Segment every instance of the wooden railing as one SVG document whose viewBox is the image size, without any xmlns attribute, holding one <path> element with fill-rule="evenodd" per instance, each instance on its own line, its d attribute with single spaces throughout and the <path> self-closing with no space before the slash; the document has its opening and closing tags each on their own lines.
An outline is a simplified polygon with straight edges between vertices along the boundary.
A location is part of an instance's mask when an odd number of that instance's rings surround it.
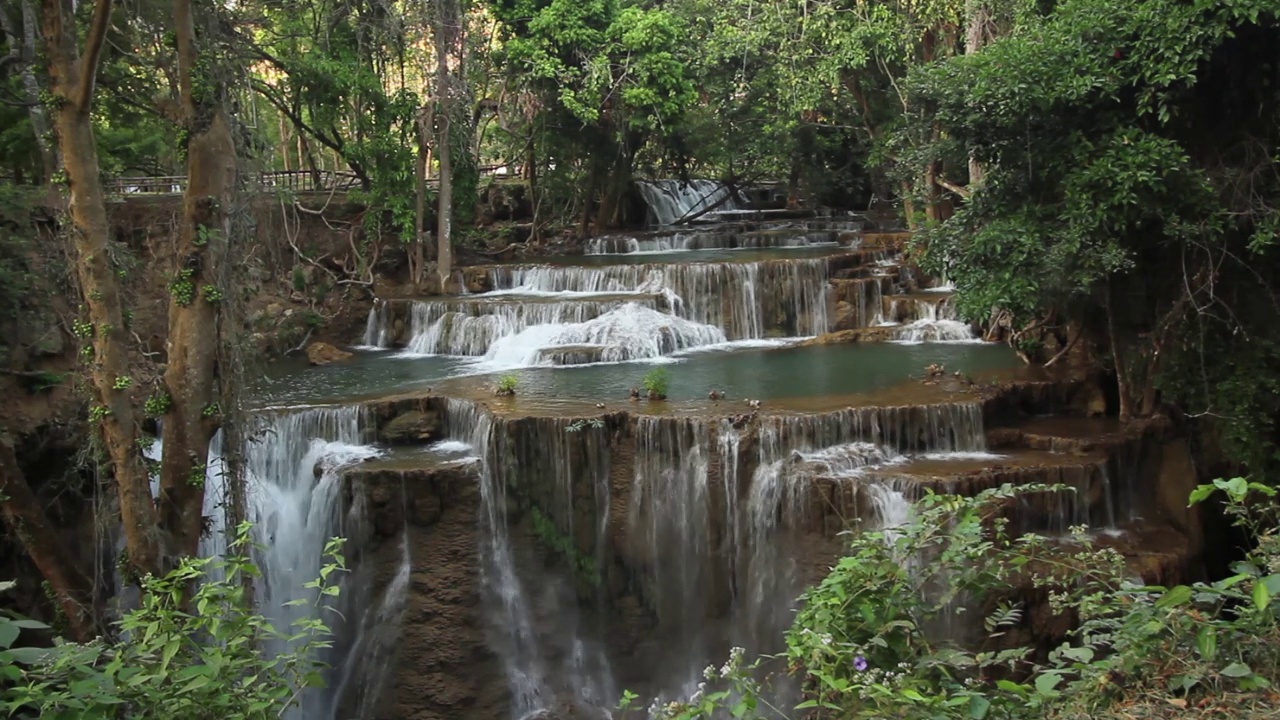
<svg viewBox="0 0 1280 720">
<path fill-rule="evenodd" d="M 319 192 L 352 190 L 360 186 L 359 178 L 353 172 L 315 171 L 272 171 L 259 174 L 256 179 L 261 190 L 267 192 L 282 190 L 297 192 Z M 186 191 L 187 176 L 159 176 L 155 177 L 121 177 L 104 180 L 104 191 L 110 195 L 135 195 L 180 194 Z"/>
<path fill-rule="evenodd" d="M 360 179 L 355 173 L 323 170 L 315 172 L 304 170 L 290 171 L 273 171 L 261 173 L 257 176 L 259 190 L 266 192 L 284 190 L 294 192 L 322 192 L 354 190 L 360 187 Z M 157 176 L 153 177 L 118 177 L 104 180 L 104 191 L 109 195 L 121 196 L 142 195 L 172 195 L 185 193 L 187 176 Z M 506 165 L 491 165 L 478 168 L 482 176 L 505 175 Z M 434 184 L 437 180 L 428 181 Z"/>
</svg>

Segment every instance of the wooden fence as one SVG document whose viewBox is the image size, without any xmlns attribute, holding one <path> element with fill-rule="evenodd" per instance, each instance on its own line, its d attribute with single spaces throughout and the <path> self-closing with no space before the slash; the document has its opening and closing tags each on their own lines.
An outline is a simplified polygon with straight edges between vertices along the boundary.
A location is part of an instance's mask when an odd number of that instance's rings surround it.
<svg viewBox="0 0 1280 720">
<path fill-rule="evenodd" d="M 360 187 L 360 180 L 355 173 L 323 170 L 315 172 L 304 170 L 291 171 L 274 171 L 261 173 L 257 176 L 258 188 L 265 193 L 283 190 L 293 192 L 322 192 L 354 190 Z M 119 177 L 104 180 L 104 191 L 109 195 L 121 196 L 140 195 L 171 195 L 184 193 L 187 185 L 187 176 L 157 176 L 153 177 Z M 490 165 L 479 168 L 481 176 L 507 175 L 507 165 Z M 434 185 L 435 179 L 429 181 Z"/>
</svg>

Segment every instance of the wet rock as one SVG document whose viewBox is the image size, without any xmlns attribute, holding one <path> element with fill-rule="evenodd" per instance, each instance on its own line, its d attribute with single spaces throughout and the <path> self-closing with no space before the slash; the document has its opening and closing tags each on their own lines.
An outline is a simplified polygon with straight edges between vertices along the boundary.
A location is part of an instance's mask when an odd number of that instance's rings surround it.
<svg viewBox="0 0 1280 720">
<path fill-rule="evenodd" d="M 893 339 L 893 327 L 870 327 L 846 330 L 823 334 L 800 343 L 800 346 L 808 346 L 866 342 L 881 342 Z"/>
<path fill-rule="evenodd" d="M 316 342 L 309 345 L 306 349 L 306 353 L 308 360 L 311 365 L 323 365 L 345 360 L 352 357 L 352 353 L 340 349 L 330 344 L 322 342 Z"/>
<path fill-rule="evenodd" d="M 380 432 L 381 439 L 388 444 L 416 444 L 436 439 L 441 435 L 443 428 L 439 415 L 433 412 L 409 411 L 399 415 L 383 426 Z"/>
</svg>

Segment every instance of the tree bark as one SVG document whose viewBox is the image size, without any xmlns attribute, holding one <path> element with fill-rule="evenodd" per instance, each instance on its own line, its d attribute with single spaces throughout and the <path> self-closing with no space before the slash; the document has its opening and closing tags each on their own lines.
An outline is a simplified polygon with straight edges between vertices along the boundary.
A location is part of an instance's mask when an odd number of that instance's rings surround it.
<svg viewBox="0 0 1280 720">
<path fill-rule="evenodd" d="M 1106 297 L 1105 306 L 1109 343 L 1111 348 L 1114 370 L 1116 375 L 1119 405 L 1119 416 L 1121 420 L 1128 420 L 1133 417 L 1132 402 L 1116 324 L 1114 306 L 1114 291 L 1112 278 L 1108 278 L 1106 282 Z"/>
<path fill-rule="evenodd" d="M 21 34 L 6 11 L 0 10 L 0 27 L 6 35 L 10 50 L 10 57 L 19 67 L 16 73 L 22 88 L 22 99 L 28 104 L 28 114 L 41 160 L 42 172 L 41 181 L 47 181 L 55 175 L 61 165 L 56 148 L 50 139 L 50 123 L 48 113 L 40 98 L 40 88 L 35 72 L 37 18 L 31 0 L 22 0 L 20 4 L 21 18 Z"/>
<path fill-rule="evenodd" d="M 188 179 L 174 271 L 180 283 L 192 282 L 193 293 L 170 292 L 167 366 L 164 382 L 172 402 L 163 424 L 164 440 L 159 498 L 162 524 L 174 544 L 166 552 L 180 556 L 195 556 L 202 532 L 206 466 L 210 441 L 217 428 L 219 307 L 226 293 L 223 268 L 232 231 L 229 210 L 233 202 L 236 178 L 236 147 L 224 101 L 225 85 L 210 62 L 199 63 L 202 37 L 214 24 L 202 15 L 197 19 L 192 0 L 173 1 L 182 119 L 187 132 Z"/>
<path fill-rule="evenodd" d="M 436 60 L 436 76 L 435 149 L 439 165 L 439 181 L 437 197 L 437 270 L 442 291 L 446 290 L 452 271 L 452 252 L 451 237 L 453 208 L 452 125 L 454 110 L 454 90 L 449 65 L 449 59 L 460 36 L 462 19 L 456 0 L 435 0 L 434 33 Z"/>
<path fill-rule="evenodd" d="M 48 522 L 46 514 L 22 473 L 12 447 L 6 442 L 0 440 L 0 511 L 6 523 L 19 539 L 43 577 L 47 580 L 54 599 L 65 618 L 70 637 L 79 642 L 87 642 L 97 635 L 95 621 L 97 616 L 92 583 L 77 565 L 62 540 Z"/>
<path fill-rule="evenodd" d="M 975 54 L 981 51 L 992 39 L 991 25 L 992 21 L 991 11 L 984 0 L 966 0 L 966 31 L 965 54 Z M 971 152 L 968 159 L 969 183 L 970 190 L 980 184 L 985 174 L 985 167 Z"/>
<path fill-rule="evenodd" d="M 416 288 L 422 283 L 425 264 L 426 224 L 426 181 L 429 144 L 427 140 L 428 131 L 425 107 L 416 124 L 417 147 L 415 173 L 415 226 L 414 247 L 410 261 L 412 282 Z"/>
<path fill-rule="evenodd" d="M 157 518 L 150 489 L 150 478 L 137 443 L 138 421 L 132 401 L 133 388 L 119 285 L 109 252 L 110 230 L 104 202 L 90 112 L 101 51 L 110 20 L 113 0 L 97 0 L 82 54 L 79 49 L 72 0 L 43 0 L 43 30 L 52 91 L 57 105 L 54 121 L 69 186 L 70 237 L 76 268 L 93 332 L 93 359 L 89 370 L 96 404 L 94 415 L 112 464 L 120 502 L 129 565 L 139 574 L 161 571 Z"/>
</svg>

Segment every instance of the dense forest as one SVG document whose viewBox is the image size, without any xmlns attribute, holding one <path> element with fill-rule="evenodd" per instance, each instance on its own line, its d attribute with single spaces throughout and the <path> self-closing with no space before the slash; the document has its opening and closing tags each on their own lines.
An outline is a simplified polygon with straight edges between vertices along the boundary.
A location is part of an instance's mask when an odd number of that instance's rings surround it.
<svg viewBox="0 0 1280 720">
<path fill-rule="evenodd" d="M 1065 554 L 990 530 L 1001 492 L 927 504 L 900 536 L 860 535 L 827 579 L 810 591 L 787 640 L 786 661 L 806 696 L 798 710 L 770 707 L 765 689 L 776 665 L 737 653 L 692 696 L 649 707 L 651 717 L 1054 717 L 1273 716 L 1280 671 L 1280 559 L 1271 500 L 1280 466 L 1280 8 L 1271 0 L 254 0 L 0 0 L 0 377 L 15 409 L 0 416 L 0 509 L 16 556 L 5 569 L 39 576 L 0 623 L 2 701 L 14 717 L 280 717 L 319 676 L 315 653 L 331 646 L 322 614 L 291 628 L 272 628 L 255 611 L 250 529 L 233 530 L 222 557 L 199 557 L 209 532 L 204 482 L 211 445 L 247 431 L 243 400 L 256 357 L 300 349 L 328 320 L 324 295 L 367 299 L 388 277 L 424 293 L 466 293 L 465 267 L 503 254 L 540 258 L 646 222 L 637 180 L 715 180 L 734 193 L 768 184 L 787 209 L 863 213 L 911 231 L 911 262 L 954 286 L 960 316 L 1047 373 L 1066 367 L 1097 382 L 1116 421 L 1164 417 L 1192 444 L 1208 510 L 1226 530 L 1202 584 L 1166 590 L 1125 586 L 1123 564 L 1087 542 Z M 985 597 L 1030 565 L 1048 567 L 1039 587 L 1053 587 L 1080 627 L 1075 642 L 1033 662 L 996 642 L 942 654 L 925 641 L 920 618 L 940 616 L 957 597 Z M 182 199 L 163 235 L 168 267 L 148 267 L 125 249 L 120 210 L 157 187 Z M 104 583 L 66 528 L 82 507 L 102 501 L 120 526 L 119 589 Z M 312 320 L 274 352 L 258 353 L 246 338 L 272 329 L 253 315 L 271 283 L 310 302 Z M 35 406 L 68 446 L 84 450 L 59 491 L 29 437 Z M 272 280 L 252 276 L 264 226 L 281 218 L 291 264 Z M 319 261 L 298 247 L 301 222 L 339 236 L 340 261 Z M 346 564 L 336 543 L 314 586 L 322 598 Z M 947 569 L 924 579 L 901 559 L 934 554 Z M 292 638 L 285 653 L 259 652 L 266 635 Z M 132 585 L 138 598 L 122 617 L 111 599 Z M 68 330 L 70 350 L 49 346 L 48 328 Z M 1010 607 L 997 607 L 986 629 L 997 636 Z M 953 586 L 946 598 L 924 597 L 936 582 Z"/>
</svg>

